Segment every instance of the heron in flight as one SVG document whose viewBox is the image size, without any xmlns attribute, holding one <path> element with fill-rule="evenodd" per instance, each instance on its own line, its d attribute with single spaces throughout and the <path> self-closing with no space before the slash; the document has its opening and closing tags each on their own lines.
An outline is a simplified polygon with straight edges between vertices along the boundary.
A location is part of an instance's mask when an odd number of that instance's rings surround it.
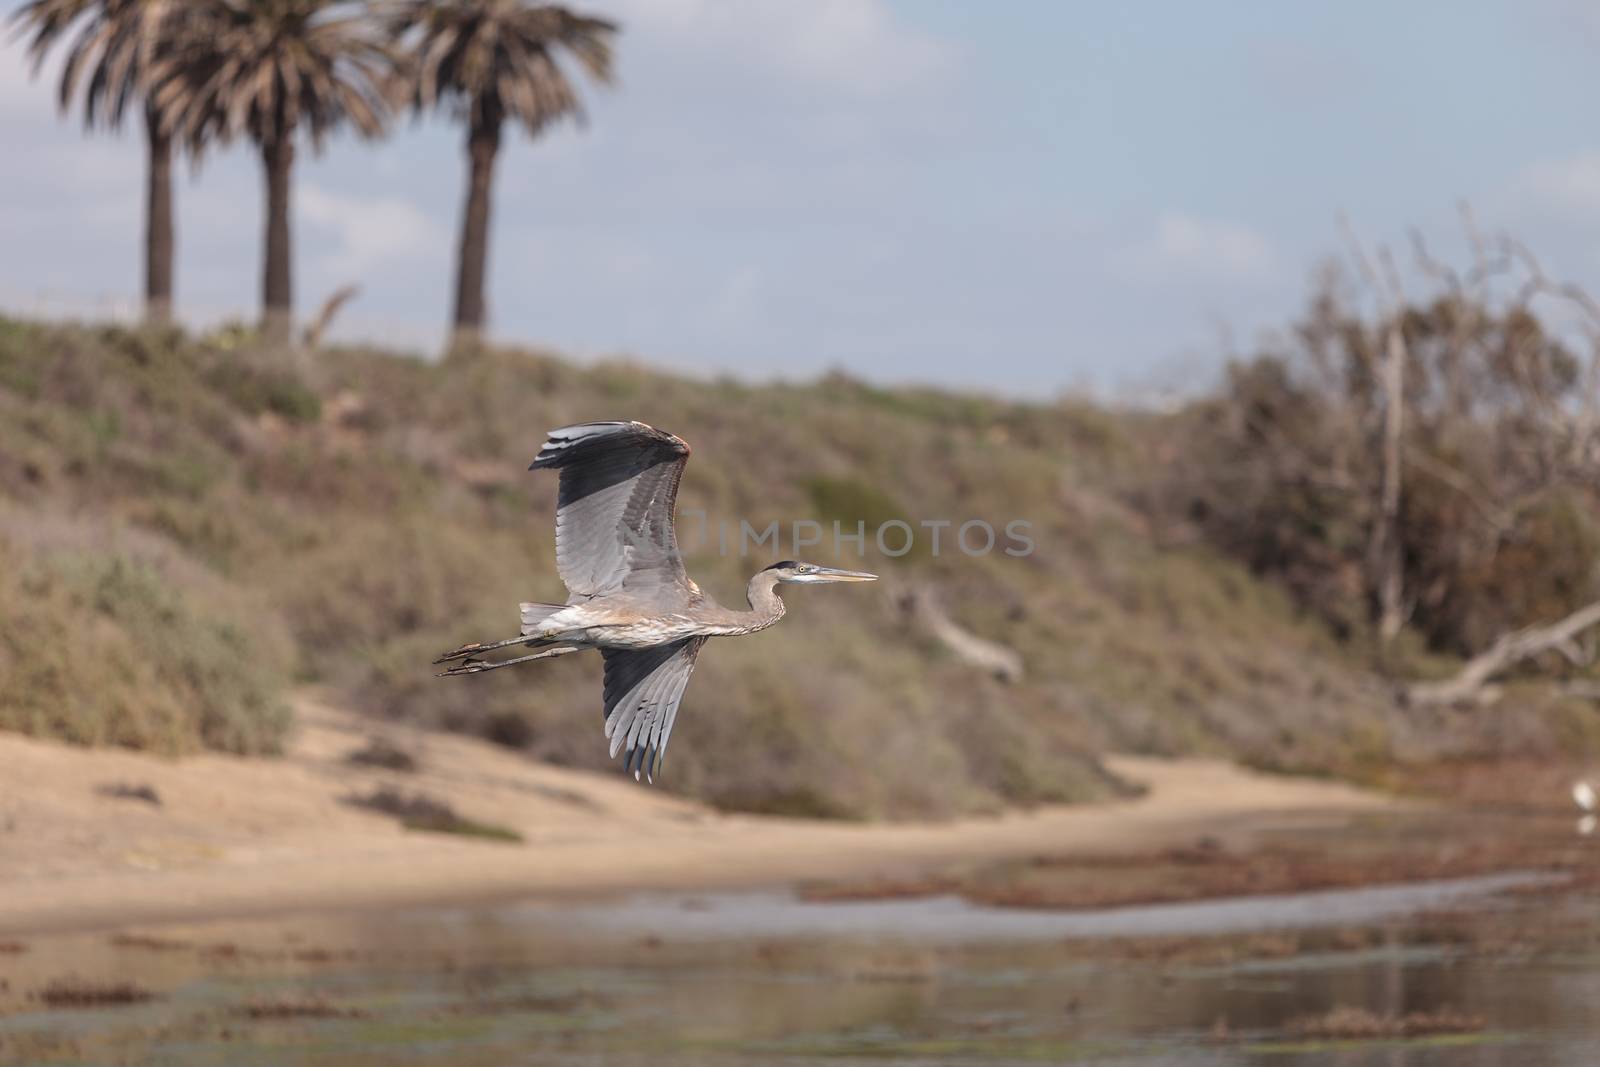
<svg viewBox="0 0 1600 1067">
<path fill-rule="evenodd" d="M 603 706 L 611 758 L 623 751 L 625 768 L 652 781 L 662 762 L 681 698 L 702 646 L 709 637 L 745 635 L 768 628 L 785 616 L 777 585 L 875 581 L 873 574 L 786 560 L 759 571 L 748 581 L 748 610 L 724 608 L 687 576 L 675 533 L 675 500 L 691 447 L 679 437 L 637 421 L 587 423 L 553 430 L 529 469 L 560 470 L 556 524 L 556 562 L 569 596 L 566 604 L 522 603 L 520 636 L 494 642 L 466 644 L 434 661 L 453 664 L 441 676 L 467 675 L 590 649 L 600 649 L 604 662 Z M 541 650 L 491 662 L 481 656 L 513 645 Z"/>
</svg>

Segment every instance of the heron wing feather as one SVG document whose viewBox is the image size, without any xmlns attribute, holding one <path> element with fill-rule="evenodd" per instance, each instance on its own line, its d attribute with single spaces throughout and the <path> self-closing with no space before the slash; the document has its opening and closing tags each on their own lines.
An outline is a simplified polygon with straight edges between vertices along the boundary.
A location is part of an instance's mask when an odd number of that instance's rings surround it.
<svg viewBox="0 0 1600 1067">
<path fill-rule="evenodd" d="M 595 596 L 625 588 L 642 593 L 658 593 L 666 587 L 687 593 L 689 587 L 675 533 L 675 499 L 690 448 L 678 437 L 639 422 L 606 422 L 570 426 L 552 431 L 530 469 L 558 468 L 561 472 L 558 495 L 556 547 L 558 570 L 569 589 L 575 596 Z"/>
<path fill-rule="evenodd" d="M 662 758 L 681 700 L 705 637 L 694 637 L 651 648 L 635 650 L 601 649 L 605 664 L 604 677 L 605 733 L 610 742 L 610 756 L 625 752 L 625 768 L 652 777 Z"/>
</svg>

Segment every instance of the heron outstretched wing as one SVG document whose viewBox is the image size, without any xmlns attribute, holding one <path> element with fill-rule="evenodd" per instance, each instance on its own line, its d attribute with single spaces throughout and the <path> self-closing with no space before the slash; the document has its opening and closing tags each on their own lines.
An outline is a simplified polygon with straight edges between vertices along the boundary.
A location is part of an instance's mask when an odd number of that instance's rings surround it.
<svg viewBox="0 0 1600 1067">
<path fill-rule="evenodd" d="M 642 773 L 653 782 L 653 774 L 664 755 L 681 699 L 705 637 L 695 637 L 640 650 L 603 649 L 605 732 L 610 742 L 610 755 L 614 758 L 620 750 L 625 752 L 625 769 L 632 770 L 636 778 Z"/>
<path fill-rule="evenodd" d="M 558 497 L 556 545 L 557 565 L 563 581 L 575 596 L 593 596 L 626 589 L 652 593 L 671 585 L 687 592 L 689 586 L 676 539 L 674 517 L 676 494 L 691 449 L 682 439 L 639 422 L 595 422 L 553 430 L 529 469 L 557 468 L 561 471 Z"/>
</svg>

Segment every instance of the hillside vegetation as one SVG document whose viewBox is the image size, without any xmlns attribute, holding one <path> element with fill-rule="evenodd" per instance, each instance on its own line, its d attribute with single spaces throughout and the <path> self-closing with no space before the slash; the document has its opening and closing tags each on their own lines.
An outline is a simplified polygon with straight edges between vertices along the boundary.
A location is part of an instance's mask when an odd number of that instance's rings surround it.
<svg viewBox="0 0 1600 1067">
<path fill-rule="evenodd" d="M 590 419 L 637 418 L 678 432 L 695 447 L 679 506 L 738 524 L 945 519 L 1029 520 L 1035 552 L 1024 557 L 919 548 L 901 558 L 807 549 L 807 557 L 879 571 L 880 585 L 788 592 L 789 618 L 772 631 L 710 645 L 688 690 L 661 786 L 735 809 L 848 817 L 939 815 L 1110 795 L 1124 788 L 1093 757 L 1100 750 L 1230 754 L 1266 767 L 1375 776 L 1408 763 L 1590 745 L 1592 712 L 1559 701 L 1460 711 L 1406 711 L 1335 631 L 1283 592 L 1196 541 L 1167 537 L 1143 503 L 1163 466 L 1158 419 L 1074 403 L 1026 404 L 915 389 L 880 390 L 838 375 L 804 386 L 692 381 L 616 362 L 584 368 L 542 353 L 495 351 L 444 366 L 375 351 L 327 349 L 296 369 L 233 338 L 0 321 L 0 725 L 80 742 L 270 753 L 290 727 L 284 697 L 292 684 L 321 683 L 370 714 L 471 731 L 560 764 L 604 768 L 597 657 L 579 656 L 468 679 L 435 679 L 429 660 L 463 641 L 514 634 L 517 600 L 562 600 L 553 565 L 554 477 L 525 471 L 547 428 Z M 899 596 L 929 587 L 961 627 L 1020 652 L 1027 675 L 1009 686 L 960 661 L 907 619 Z M 689 547 L 691 574 L 724 603 L 741 605 L 746 576 L 775 557 L 720 555 L 714 540 Z"/>
</svg>

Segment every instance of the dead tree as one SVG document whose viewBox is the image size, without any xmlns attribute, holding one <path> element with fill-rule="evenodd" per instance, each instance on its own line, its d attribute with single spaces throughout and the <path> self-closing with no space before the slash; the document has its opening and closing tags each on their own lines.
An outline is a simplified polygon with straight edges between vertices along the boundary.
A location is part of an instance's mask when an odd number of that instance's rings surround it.
<svg viewBox="0 0 1600 1067">
<path fill-rule="evenodd" d="M 1405 298 L 1393 263 L 1385 249 L 1378 250 L 1385 276 L 1382 280 L 1347 220 L 1341 220 L 1358 270 L 1378 298 L 1384 325 L 1384 358 L 1376 376 L 1381 391 L 1383 407 L 1382 464 L 1377 515 L 1370 532 L 1369 554 L 1373 588 L 1379 607 L 1379 637 L 1386 644 L 1398 634 L 1405 622 L 1403 570 L 1400 530 L 1404 457 L 1406 364 L 1408 359 L 1404 330 Z"/>
<path fill-rule="evenodd" d="M 1378 521 L 1375 525 L 1376 584 L 1380 609 L 1379 632 L 1382 641 L 1389 642 L 1399 633 L 1404 622 L 1402 560 L 1399 530 L 1401 506 L 1406 348 L 1401 323 L 1397 314 L 1389 324 L 1382 381 L 1385 400 L 1382 488 Z"/>
<path fill-rule="evenodd" d="M 1229 364 L 1226 389 L 1175 419 L 1151 507 L 1174 524 L 1193 524 L 1219 547 L 1285 584 L 1298 601 L 1349 635 L 1370 633 L 1387 646 L 1404 625 L 1437 650 L 1475 658 L 1450 683 L 1396 684 L 1419 703 L 1483 698 L 1492 678 L 1545 649 L 1569 655 L 1577 647 L 1544 625 L 1600 596 L 1600 302 L 1577 287 L 1552 280 L 1525 248 L 1505 236 L 1484 237 L 1463 209 L 1472 258 L 1457 270 L 1431 255 L 1419 235 L 1412 234 L 1416 262 L 1403 288 L 1392 256 L 1350 234 L 1343 264 L 1328 271 L 1304 318 L 1250 359 Z"/>
<path fill-rule="evenodd" d="M 1407 688 L 1403 695 L 1407 703 L 1413 705 L 1452 705 L 1493 702 L 1500 693 L 1488 683 L 1515 665 L 1548 652 L 1558 652 L 1570 660 L 1584 661 L 1584 657 L 1575 644 L 1575 638 L 1586 630 L 1600 623 L 1600 602 L 1594 602 L 1572 613 L 1554 624 L 1530 627 L 1503 635 L 1486 651 L 1474 657 L 1453 677 L 1443 681 L 1416 683 Z"/>
<path fill-rule="evenodd" d="M 960 660 L 985 671 L 1001 681 L 1014 684 L 1023 679 L 1023 664 L 1021 656 L 1012 649 L 977 636 L 954 622 L 944 610 L 931 588 L 923 587 L 909 590 L 901 596 L 901 607 L 913 620 Z"/>
<path fill-rule="evenodd" d="M 312 322 L 305 330 L 303 336 L 303 346 L 307 349 L 316 349 L 322 338 L 343 306 L 360 293 L 359 285 L 349 284 L 340 288 L 329 296 Z"/>
</svg>

